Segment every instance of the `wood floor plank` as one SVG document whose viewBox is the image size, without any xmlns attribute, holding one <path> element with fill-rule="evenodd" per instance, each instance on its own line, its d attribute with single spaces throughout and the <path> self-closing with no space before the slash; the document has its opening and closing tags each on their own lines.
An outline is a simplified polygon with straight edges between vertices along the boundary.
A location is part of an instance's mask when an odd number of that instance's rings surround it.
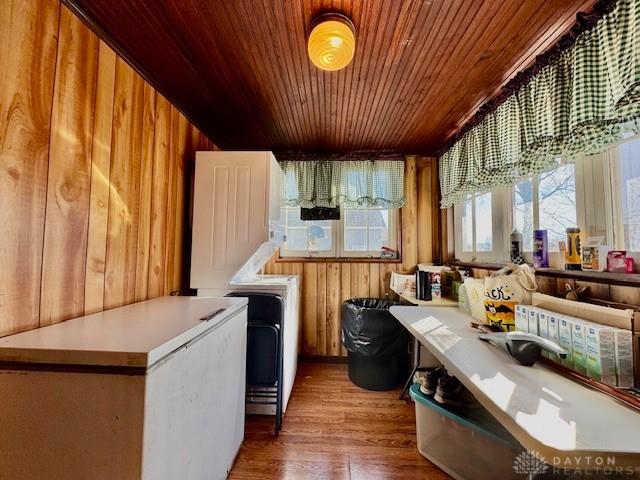
<svg viewBox="0 0 640 480">
<path fill-rule="evenodd" d="M 273 421 L 272 417 L 250 416 L 246 425 L 245 440 L 229 478 L 234 479 L 316 479 L 320 480 L 349 479 L 449 479 L 447 475 L 420 455 L 416 447 L 414 407 L 412 402 L 398 399 L 399 389 L 386 392 L 375 392 L 362 389 L 352 384 L 348 378 L 346 365 L 304 363 L 299 365 L 297 378 L 279 437 L 273 437 Z"/>
</svg>

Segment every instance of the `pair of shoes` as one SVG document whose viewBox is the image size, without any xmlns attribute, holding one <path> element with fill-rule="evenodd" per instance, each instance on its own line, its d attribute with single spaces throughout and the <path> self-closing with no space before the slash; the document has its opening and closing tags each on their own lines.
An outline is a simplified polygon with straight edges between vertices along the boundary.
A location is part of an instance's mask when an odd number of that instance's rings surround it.
<svg viewBox="0 0 640 480">
<path fill-rule="evenodd" d="M 446 369 L 443 367 L 439 367 L 437 368 L 431 369 L 425 372 L 425 374 L 422 378 L 420 389 L 421 392 L 426 395 L 433 395 L 436 393 L 437 389 L 440 379 L 447 375 Z"/>
<path fill-rule="evenodd" d="M 434 398 L 434 400 L 439 403 L 455 407 L 474 407 L 478 405 L 477 401 L 469 391 L 456 377 L 445 373 L 446 374 L 439 379 Z"/>
</svg>

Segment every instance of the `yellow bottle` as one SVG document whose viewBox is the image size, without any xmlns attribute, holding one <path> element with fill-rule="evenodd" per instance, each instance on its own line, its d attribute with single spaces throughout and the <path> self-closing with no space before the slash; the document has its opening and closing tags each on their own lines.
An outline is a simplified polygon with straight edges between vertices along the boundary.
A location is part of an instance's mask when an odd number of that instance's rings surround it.
<svg viewBox="0 0 640 480">
<path fill-rule="evenodd" d="M 566 229 L 567 241 L 567 246 L 565 252 L 565 270 L 581 270 L 581 256 L 580 233 L 580 229 L 576 227 L 570 227 Z"/>
</svg>

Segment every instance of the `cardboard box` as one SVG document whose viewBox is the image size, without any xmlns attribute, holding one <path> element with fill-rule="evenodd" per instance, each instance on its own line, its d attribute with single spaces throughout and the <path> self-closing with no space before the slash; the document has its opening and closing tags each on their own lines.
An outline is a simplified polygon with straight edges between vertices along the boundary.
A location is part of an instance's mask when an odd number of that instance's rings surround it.
<svg viewBox="0 0 640 480">
<path fill-rule="evenodd" d="M 634 363 L 633 336 L 632 332 L 620 329 L 616 329 L 614 333 L 614 351 L 616 368 L 617 382 L 617 386 L 621 388 L 632 388 L 634 385 Z"/>
<path fill-rule="evenodd" d="M 574 368 L 573 353 L 573 343 L 572 339 L 573 335 L 573 325 L 574 323 L 572 318 L 567 316 L 558 316 L 558 327 L 559 345 L 568 352 L 565 359 L 561 359 L 561 364 L 569 368 Z"/>
<path fill-rule="evenodd" d="M 528 325 L 528 306 L 520 304 L 516 305 L 515 318 L 515 331 L 529 332 Z"/>
<path fill-rule="evenodd" d="M 587 363 L 586 340 L 586 330 L 589 323 L 579 320 L 581 319 L 573 319 L 572 338 L 573 362 L 573 367 L 575 371 L 584 375 L 587 375 Z"/>
<path fill-rule="evenodd" d="M 582 270 L 589 271 L 605 271 L 607 268 L 607 256 L 611 247 L 603 245 L 604 237 L 600 236 L 598 237 L 588 237 L 582 246 Z"/>
<path fill-rule="evenodd" d="M 548 338 L 548 315 L 550 312 L 543 310 L 538 310 L 538 335 L 543 338 Z M 547 357 L 545 358 L 550 358 L 550 354 L 545 350 L 542 351 L 542 356 Z"/>
<path fill-rule="evenodd" d="M 553 312 L 549 312 L 547 315 L 548 339 L 558 345 L 560 345 L 559 338 L 559 323 L 560 315 L 556 314 Z M 549 354 L 547 357 L 554 361 L 560 363 L 561 361 L 560 357 L 554 354 Z"/>
<path fill-rule="evenodd" d="M 528 311 L 528 332 L 537 335 L 539 334 L 538 325 L 538 314 L 540 310 L 539 308 L 529 306 L 527 309 Z"/>
<path fill-rule="evenodd" d="M 616 331 L 621 331 L 611 327 L 593 324 L 590 324 L 585 326 L 586 336 L 586 370 L 588 376 L 598 381 L 614 386 L 617 384 L 616 371 L 616 358 L 615 335 Z M 632 346 L 629 341 L 628 347 Z"/>
</svg>

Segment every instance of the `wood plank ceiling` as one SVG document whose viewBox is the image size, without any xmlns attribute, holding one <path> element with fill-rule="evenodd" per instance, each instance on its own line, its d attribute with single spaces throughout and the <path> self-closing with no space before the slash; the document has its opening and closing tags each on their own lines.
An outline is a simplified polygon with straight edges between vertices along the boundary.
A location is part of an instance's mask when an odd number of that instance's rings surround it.
<svg viewBox="0 0 640 480">
<path fill-rule="evenodd" d="M 134 62 L 145 76 L 223 149 L 259 149 L 321 151 L 342 151 L 358 149 L 395 149 L 408 153 L 432 154 L 488 96 L 494 95 L 509 77 L 524 67 L 571 26 L 578 11 L 591 8 L 593 0 L 163 0 L 66 0 Z M 352 19 L 357 29 L 357 47 L 354 62 L 340 72 L 324 72 L 315 68 L 306 57 L 306 39 L 312 18 L 324 11 L 340 11 Z"/>
</svg>

